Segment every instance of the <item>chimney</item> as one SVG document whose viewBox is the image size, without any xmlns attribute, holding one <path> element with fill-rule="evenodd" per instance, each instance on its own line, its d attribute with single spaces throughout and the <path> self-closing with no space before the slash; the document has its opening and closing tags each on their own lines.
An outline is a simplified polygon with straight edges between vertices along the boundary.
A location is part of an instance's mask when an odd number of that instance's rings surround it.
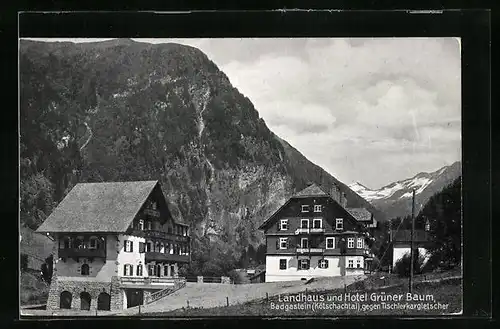
<svg viewBox="0 0 500 329">
<path fill-rule="evenodd" d="M 340 204 L 341 202 L 340 198 L 341 200 L 340 190 L 339 190 L 337 185 L 335 184 L 334 183 L 330 190 L 330 195 L 336 202 Z"/>
<path fill-rule="evenodd" d="M 347 198 L 346 193 L 342 192 L 341 195 L 341 203 L 340 203 L 343 208 L 346 208 L 347 206 Z"/>
</svg>

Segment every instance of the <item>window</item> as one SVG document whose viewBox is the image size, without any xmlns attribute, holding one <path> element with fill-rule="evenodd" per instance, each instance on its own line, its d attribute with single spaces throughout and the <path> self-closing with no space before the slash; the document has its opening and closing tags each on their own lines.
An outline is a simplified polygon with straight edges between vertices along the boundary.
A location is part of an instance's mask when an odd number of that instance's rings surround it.
<svg viewBox="0 0 500 329">
<path fill-rule="evenodd" d="M 165 248 L 163 243 L 160 243 L 160 248 L 159 252 L 162 253 L 166 252 L 165 251 Z"/>
<path fill-rule="evenodd" d="M 157 208 L 157 203 L 155 202 L 151 202 L 151 208 L 154 210 L 158 209 Z"/>
<path fill-rule="evenodd" d="M 314 212 L 321 212 L 322 210 L 322 206 L 320 205 L 314 205 Z"/>
<path fill-rule="evenodd" d="M 130 264 L 124 264 L 124 276 L 133 276 L 133 266 Z"/>
<path fill-rule="evenodd" d="M 139 220 L 139 225 L 138 225 L 140 230 L 144 230 L 144 220 L 140 219 L 142 220 Z"/>
<path fill-rule="evenodd" d="M 127 252 L 133 252 L 133 242 L 129 240 L 126 240 L 125 243 L 124 251 Z"/>
<path fill-rule="evenodd" d="M 280 222 L 280 230 L 288 230 L 288 220 L 286 219 L 281 219 Z"/>
<path fill-rule="evenodd" d="M 310 263 L 309 259 L 303 259 L 299 260 L 299 269 L 302 270 L 308 270 L 310 267 Z"/>
<path fill-rule="evenodd" d="M 148 275 L 151 276 L 155 276 L 155 271 L 156 267 L 153 265 L 149 265 L 148 268 Z"/>
<path fill-rule="evenodd" d="M 141 265 L 137 265 L 136 271 L 136 275 L 138 276 L 142 276 L 143 274 L 143 266 Z"/>
<path fill-rule="evenodd" d="M 333 237 L 327 237 L 326 240 L 326 249 L 334 249 L 335 247 L 335 238 Z"/>
<path fill-rule="evenodd" d="M 168 271 L 169 266 L 165 265 L 163 269 L 164 269 L 164 276 L 169 276 Z"/>
<path fill-rule="evenodd" d="M 308 238 L 301 238 L 301 248 L 308 248 Z"/>
<path fill-rule="evenodd" d="M 343 230 L 343 219 L 341 218 L 337 218 L 336 221 L 336 230 Z"/>
<path fill-rule="evenodd" d="M 279 244 L 280 249 L 287 249 L 287 244 L 288 240 L 285 236 L 285 238 L 280 238 L 280 246 Z"/>
<path fill-rule="evenodd" d="M 146 252 L 151 252 L 153 248 L 153 243 L 150 241 L 149 240 L 146 244 Z"/>
<path fill-rule="evenodd" d="M 170 267 L 170 274 L 171 276 L 175 276 L 176 275 L 175 271 L 175 267 L 176 266 L 172 265 Z"/>
<path fill-rule="evenodd" d="M 147 230 L 152 230 L 152 225 L 151 221 L 147 221 L 146 224 Z"/>
<path fill-rule="evenodd" d="M 90 239 L 90 243 L 89 248 L 92 249 L 96 249 L 97 247 L 97 238 L 95 237 L 91 237 Z"/>
<path fill-rule="evenodd" d="M 363 238 L 358 238 L 357 241 L 357 247 L 358 249 L 362 249 L 364 245 L 363 242 Z"/>
<path fill-rule="evenodd" d="M 71 248 L 71 238 L 69 237 L 65 237 L 64 240 L 64 248 L 66 249 Z"/>
<path fill-rule="evenodd" d="M 309 219 L 301 219 L 301 227 L 302 229 L 306 229 L 309 228 Z"/>
<path fill-rule="evenodd" d="M 156 241 L 155 246 L 154 252 L 155 250 L 155 252 L 159 252 L 160 248 L 160 242 L 158 241 Z"/>
<path fill-rule="evenodd" d="M 145 251 L 145 243 L 141 242 L 139 242 L 139 253 L 144 253 Z"/>
<path fill-rule="evenodd" d="M 319 229 L 322 228 L 322 219 L 314 219 L 313 222 L 313 226 L 315 229 Z"/>
<path fill-rule="evenodd" d="M 324 269 L 328 268 L 328 260 L 324 259 L 320 259 L 318 262 L 318 267 L 322 269 Z"/>
<path fill-rule="evenodd" d="M 89 265 L 87 264 L 83 264 L 81 267 L 81 275 L 89 275 Z"/>
<path fill-rule="evenodd" d="M 285 259 L 280 259 L 279 268 L 281 270 L 286 270 L 287 266 L 287 260 Z"/>
<path fill-rule="evenodd" d="M 309 205 L 302 205 L 301 207 L 301 211 L 304 212 L 309 212 Z"/>
<path fill-rule="evenodd" d="M 362 264 L 361 259 L 357 259 L 356 263 L 356 267 L 358 268 L 362 268 Z"/>
<path fill-rule="evenodd" d="M 349 259 L 348 262 L 348 268 L 354 268 L 354 261 L 351 259 Z"/>
<path fill-rule="evenodd" d="M 348 248 L 354 248 L 354 238 L 348 238 Z"/>
</svg>

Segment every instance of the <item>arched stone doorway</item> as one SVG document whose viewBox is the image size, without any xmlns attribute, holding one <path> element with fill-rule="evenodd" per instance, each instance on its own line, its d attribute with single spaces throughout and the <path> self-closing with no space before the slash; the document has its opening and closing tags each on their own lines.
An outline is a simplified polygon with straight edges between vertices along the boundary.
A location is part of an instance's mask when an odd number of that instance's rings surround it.
<svg viewBox="0 0 500 329">
<path fill-rule="evenodd" d="M 87 292 L 83 292 L 80 294 L 81 310 L 90 310 L 91 298 L 90 294 Z"/>
<path fill-rule="evenodd" d="M 99 294 L 97 304 L 97 309 L 100 310 L 110 310 L 110 295 L 104 292 L 103 292 Z"/>
<path fill-rule="evenodd" d="M 60 295 L 60 309 L 71 309 L 72 298 L 72 294 L 71 293 L 67 291 L 63 291 Z"/>
</svg>

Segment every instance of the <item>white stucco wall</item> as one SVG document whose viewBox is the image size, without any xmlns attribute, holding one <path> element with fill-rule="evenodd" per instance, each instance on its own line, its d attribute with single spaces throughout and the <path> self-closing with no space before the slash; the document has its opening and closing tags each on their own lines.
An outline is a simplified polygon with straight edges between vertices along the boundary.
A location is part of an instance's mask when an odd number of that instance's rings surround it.
<svg viewBox="0 0 500 329">
<path fill-rule="evenodd" d="M 117 243 L 115 238 L 115 245 L 114 250 L 118 249 L 117 261 L 118 271 L 118 276 L 124 276 L 124 264 L 131 264 L 133 267 L 133 272 L 131 276 L 137 277 L 136 269 L 139 264 L 143 265 L 143 272 L 141 277 L 147 277 L 148 275 L 147 267 L 145 263 L 145 253 L 139 253 L 139 242 L 145 243 L 145 238 L 135 236 L 123 235 L 118 235 L 119 243 Z M 133 252 L 125 252 L 125 243 L 126 239 L 133 242 Z M 130 275 L 126 276 L 129 277 Z"/>
<path fill-rule="evenodd" d="M 268 255 L 266 258 L 266 276 L 265 281 L 268 282 L 287 281 L 300 280 L 303 278 L 308 279 L 316 277 L 341 276 L 340 256 L 325 256 L 324 259 L 328 260 L 328 268 L 324 269 L 318 267 L 318 260 L 323 258 L 320 256 L 312 256 L 310 260 L 310 266 L 309 270 L 298 270 L 298 261 L 296 256 L 290 255 Z M 363 256 L 350 256 L 346 258 L 346 267 L 348 263 L 348 259 L 352 259 L 355 267 L 356 265 L 356 260 L 360 258 L 362 269 L 353 270 L 346 270 L 346 275 L 357 275 L 364 273 L 363 266 Z M 284 270 L 280 270 L 279 264 L 281 259 L 287 259 L 287 268 Z"/>
</svg>

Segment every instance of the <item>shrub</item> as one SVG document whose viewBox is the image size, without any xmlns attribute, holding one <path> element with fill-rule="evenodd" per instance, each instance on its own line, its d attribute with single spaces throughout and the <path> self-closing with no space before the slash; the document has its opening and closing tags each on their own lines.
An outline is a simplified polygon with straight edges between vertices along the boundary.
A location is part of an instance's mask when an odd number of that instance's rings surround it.
<svg viewBox="0 0 500 329">
<path fill-rule="evenodd" d="M 403 257 L 396 262 L 394 269 L 394 273 L 398 274 L 398 276 L 403 277 L 409 277 L 410 273 L 411 257 L 409 253 L 405 253 Z M 420 254 L 418 250 L 414 250 L 414 265 L 413 263 L 414 274 L 418 274 L 422 272 L 421 271 L 424 259 Z"/>
</svg>

